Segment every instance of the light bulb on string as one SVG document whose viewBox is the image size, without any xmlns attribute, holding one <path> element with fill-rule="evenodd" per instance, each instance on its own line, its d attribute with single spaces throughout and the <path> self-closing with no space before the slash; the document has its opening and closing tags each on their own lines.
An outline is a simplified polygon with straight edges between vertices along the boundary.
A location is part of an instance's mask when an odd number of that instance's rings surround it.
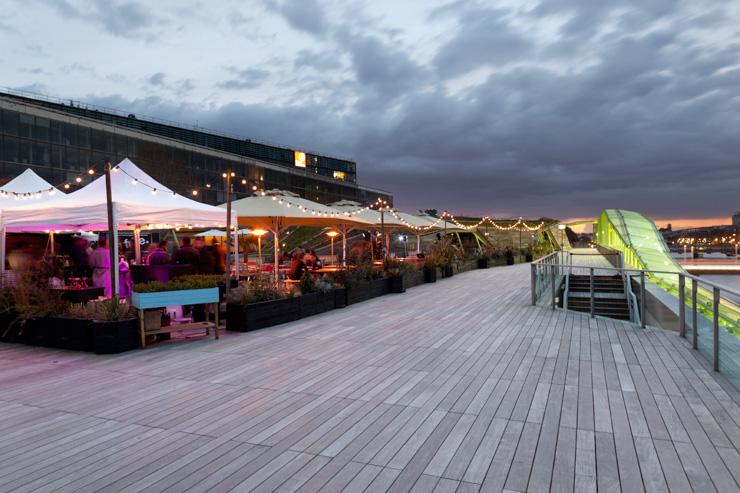
<svg viewBox="0 0 740 493">
<path fill-rule="evenodd" d="M 95 174 L 95 170 L 92 168 L 91 167 L 88 171 L 89 176 L 90 175 L 94 175 Z"/>
<path fill-rule="evenodd" d="M 81 183 L 82 182 L 82 178 L 81 176 L 77 176 L 75 179 L 75 180 L 77 183 Z"/>
<path fill-rule="evenodd" d="M 137 178 L 133 178 L 131 181 L 132 186 L 133 185 L 137 185 L 138 184 L 138 180 Z"/>
<path fill-rule="evenodd" d="M 70 184 L 69 183 L 65 183 L 63 186 L 64 189 L 68 189 L 70 188 Z"/>
<path fill-rule="evenodd" d="M 198 191 L 194 189 L 193 191 L 192 189 L 192 194 L 193 196 L 197 196 L 198 195 Z"/>
</svg>

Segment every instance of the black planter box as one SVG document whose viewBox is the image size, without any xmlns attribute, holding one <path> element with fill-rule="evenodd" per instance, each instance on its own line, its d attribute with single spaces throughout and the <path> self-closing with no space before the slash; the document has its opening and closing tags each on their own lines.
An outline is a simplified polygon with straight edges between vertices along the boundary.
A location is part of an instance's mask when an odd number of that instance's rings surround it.
<svg viewBox="0 0 740 493">
<path fill-rule="evenodd" d="M 93 336 L 92 321 L 84 319 L 78 319 L 62 317 L 49 317 L 48 322 L 51 333 L 51 346 L 56 348 L 92 352 L 94 347 Z"/>
<path fill-rule="evenodd" d="M 514 265 L 515 261 L 514 257 L 512 256 L 507 256 L 506 259 L 506 265 Z"/>
<path fill-rule="evenodd" d="M 334 302 L 334 308 L 342 308 L 346 307 L 347 303 L 347 294 L 345 288 L 333 288 Z"/>
<path fill-rule="evenodd" d="M 437 271 L 436 267 L 434 268 L 425 268 L 427 267 L 423 268 L 423 279 L 424 283 L 435 283 L 437 279 Z"/>
<path fill-rule="evenodd" d="M 302 318 L 326 312 L 335 308 L 335 296 L 333 291 L 326 293 L 317 292 L 305 294 L 299 297 L 300 311 L 300 317 Z"/>
<path fill-rule="evenodd" d="M 139 344 L 139 323 L 137 318 L 112 321 L 99 321 L 95 320 L 90 323 L 93 339 L 93 351 L 97 354 L 114 354 L 138 348 Z"/>
<path fill-rule="evenodd" d="M 442 275 L 443 278 L 448 278 L 453 276 L 454 272 L 453 268 L 450 264 L 450 266 L 445 266 L 441 267 Z"/>
<path fill-rule="evenodd" d="M 404 285 L 404 276 L 392 276 L 388 278 L 388 282 L 389 292 L 395 294 L 404 293 L 406 289 Z"/>
<path fill-rule="evenodd" d="M 528 262 L 532 262 L 533 260 L 533 255 L 531 253 L 527 253 L 525 256 L 525 261 Z"/>
<path fill-rule="evenodd" d="M 247 305 L 227 303 L 226 320 L 226 329 L 231 331 L 246 332 L 297 320 L 301 317 L 301 309 L 299 297 L 253 303 Z"/>
<path fill-rule="evenodd" d="M 487 269 L 489 266 L 489 259 L 487 258 L 478 258 L 477 261 L 477 268 L 480 269 Z"/>
<path fill-rule="evenodd" d="M 351 286 L 346 288 L 346 304 L 349 305 L 361 302 L 390 293 L 389 292 L 389 283 L 388 278 L 379 279 L 359 282 Z"/>
<path fill-rule="evenodd" d="M 408 272 L 404 275 L 404 288 L 407 289 L 417 286 L 424 283 L 424 276 L 423 272 L 419 269 L 413 269 L 412 271 Z"/>
<path fill-rule="evenodd" d="M 18 342 L 18 326 L 19 322 L 16 321 L 18 315 L 13 311 L 0 314 L 0 341 L 9 342 Z"/>
</svg>

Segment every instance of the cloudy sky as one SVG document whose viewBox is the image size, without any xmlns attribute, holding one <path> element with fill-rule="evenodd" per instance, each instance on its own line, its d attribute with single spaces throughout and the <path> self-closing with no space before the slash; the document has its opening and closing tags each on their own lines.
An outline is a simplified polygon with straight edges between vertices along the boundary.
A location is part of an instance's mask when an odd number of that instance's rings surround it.
<svg viewBox="0 0 740 493">
<path fill-rule="evenodd" d="M 438 208 L 457 213 L 565 217 L 591 217 L 607 206 L 641 210 L 657 220 L 721 218 L 722 223 L 740 206 L 740 2 L 712 0 L 500 0 L 496 1 L 300 0 L 213 1 L 0 0 L 0 86 L 20 88 L 201 126 L 351 158 L 358 162 L 360 183 L 393 191 L 397 205 L 405 209 Z"/>
</svg>

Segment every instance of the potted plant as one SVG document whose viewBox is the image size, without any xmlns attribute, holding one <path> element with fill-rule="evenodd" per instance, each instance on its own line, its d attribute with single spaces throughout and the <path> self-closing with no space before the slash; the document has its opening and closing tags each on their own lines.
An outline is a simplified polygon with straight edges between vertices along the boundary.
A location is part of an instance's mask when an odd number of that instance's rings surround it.
<svg viewBox="0 0 740 493">
<path fill-rule="evenodd" d="M 387 294 L 389 291 L 389 283 L 388 278 L 382 276 L 381 272 L 373 267 L 371 263 L 364 263 L 359 265 L 354 269 L 349 269 L 340 271 L 334 274 L 333 278 L 335 283 L 341 285 L 345 290 L 345 304 L 347 305 L 365 301 L 369 299 Z"/>
<path fill-rule="evenodd" d="M 442 277 L 451 277 L 454 273 L 454 266 L 460 264 L 461 257 L 461 253 L 451 237 L 446 237 L 437 241 L 432 248 L 432 252 L 438 260 L 438 265 L 440 268 L 442 273 Z"/>
<path fill-rule="evenodd" d="M 139 340 L 138 320 L 127 300 L 114 297 L 98 302 L 91 302 L 95 309 L 93 318 L 91 322 L 92 340 L 92 350 L 97 354 L 111 354 L 123 352 L 137 348 Z"/>
<path fill-rule="evenodd" d="M 18 277 L 12 287 L 7 290 L 3 308 L 6 312 L 8 326 L 2 334 L 2 340 L 37 345 L 52 346 L 52 333 L 51 326 L 48 322 L 48 317 L 58 309 L 55 299 L 50 294 L 39 271 L 32 270 Z M 14 319 L 8 318 L 14 314 Z"/>
<path fill-rule="evenodd" d="M 476 260 L 478 269 L 487 269 L 489 266 L 489 257 L 484 249 L 478 249 Z"/>
<path fill-rule="evenodd" d="M 226 323 L 227 330 L 233 331 L 246 332 L 300 319 L 300 304 L 299 297 L 292 296 L 288 297 L 286 291 L 268 275 L 259 275 L 253 280 L 245 283 L 230 292 L 230 296 L 227 300 Z"/>
<path fill-rule="evenodd" d="M 384 263 L 384 268 L 385 274 L 388 279 L 388 287 L 390 293 L 401 293 L 405 292 L 405 276 L 410 272 L 410 266 L 406 263 L 396 259 L 387 259 Z"/>
<path fill-rule="evenodd" d="M 302 277 L 298 286 L 298 290 L 301 318 L 318 314 L 335 308 L 335 298 L 333 285 L 326 279 L 315 279 L 313 275 L 309 272 L 305 272 Z"/>
<path fill-rule="evenodd" d="M 424 283 L 432 283 L 436 282 L 437 278 L 437 274 L 438 260 L 435 255 L 429 253 L 425 254 L 422 268 L 423 274 L 423 279 Z"/>
</svg>

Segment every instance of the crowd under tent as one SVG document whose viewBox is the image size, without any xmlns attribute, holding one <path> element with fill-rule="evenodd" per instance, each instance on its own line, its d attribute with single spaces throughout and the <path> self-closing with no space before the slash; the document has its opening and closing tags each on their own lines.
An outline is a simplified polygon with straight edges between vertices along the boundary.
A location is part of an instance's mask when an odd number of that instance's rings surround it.
<svg viewBox="0 0 740 493">
<path fill-rule="evenodd" d="M 353 226 L 369 226 L 369 222 L 361 218 L 346 214 L 331 207 L 302 198 L 290 192 L 278 190 L 271 190 L 261 194 L 237 200 L 232 203 L 232 211 L 237 215 L 238 225 L 253 228 L 261 228 L 271 232 L 274 239 L 274 271 L 277 279 L 279 264 L 279 238 L 282 230 L 287 227 L 294 226 L 338 227 Z M 346 249 L 346 244 L 343 240 L 343 249 Z M 226 207 L 225 203 L 219 207 Z"/>
<path fill-rule="evenodd" d="M 117 230 L 134 230 L 136 261 L 140 262 L 139 230 L 144 229 L 166 229 L 224 227 L 227 215 L 223 209 L 196 201 L 174 192 L 151 177 L 128 159 L 124 159 L 111 170 L 111 189 L 114 231 L 114 237 L 110 243 L 118 258 Z M 7 232 L 26 232 L 43 231 L 74 232 L 82 230 L 104 231 L 108 229 L 106 178 L 102 176 L 81 189 L 46 202 L 36 202 L 2 211 L 2 237 Z M 4 251 L 2 261 L 4 266 Z"/>
</svg>

